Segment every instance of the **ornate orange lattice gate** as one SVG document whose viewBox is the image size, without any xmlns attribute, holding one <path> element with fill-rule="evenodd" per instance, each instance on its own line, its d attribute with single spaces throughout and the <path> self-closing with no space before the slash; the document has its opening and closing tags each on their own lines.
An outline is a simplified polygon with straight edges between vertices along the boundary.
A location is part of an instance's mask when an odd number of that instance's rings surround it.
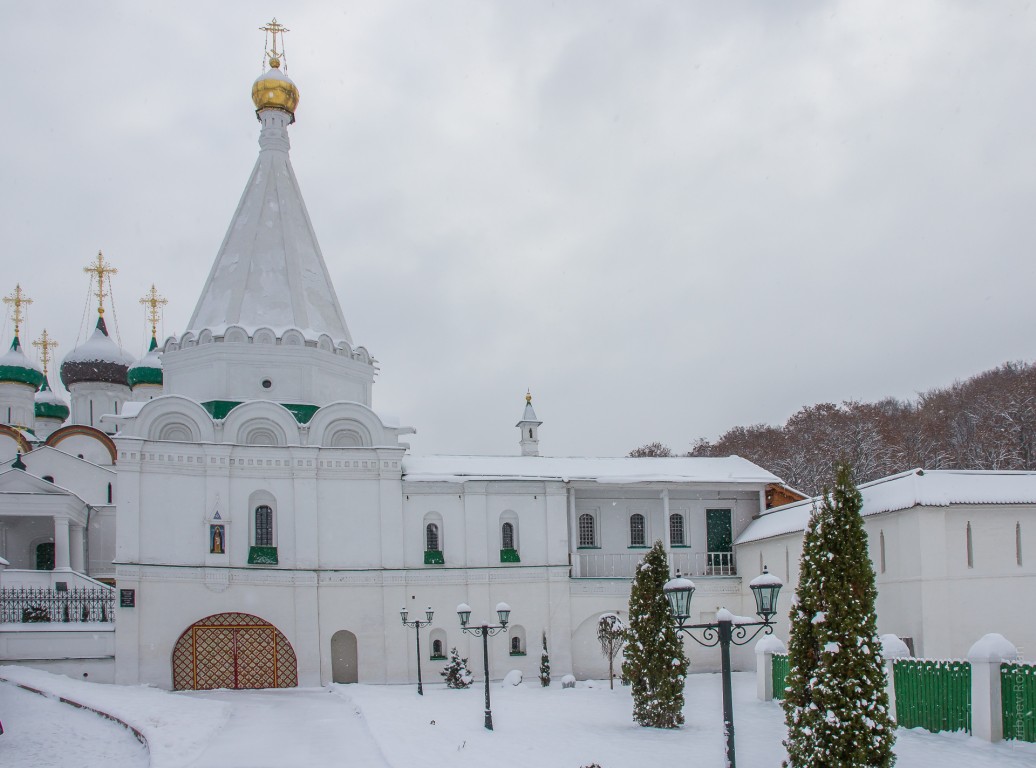
<svg viewBox="0 0 1036 768">
<path fill-rule="evenodd" d="M 195 623 L 181 635 L 174 648 L 172 657 L 174 690 L 199 690 L 221 688 L 240 689 L 296 687 L 297 683 L 297 663 L 295 654 L 289 642 L 275 626 L 256 616 L 240 613 L 224 613 L 210 616 Z"/>
</svg>

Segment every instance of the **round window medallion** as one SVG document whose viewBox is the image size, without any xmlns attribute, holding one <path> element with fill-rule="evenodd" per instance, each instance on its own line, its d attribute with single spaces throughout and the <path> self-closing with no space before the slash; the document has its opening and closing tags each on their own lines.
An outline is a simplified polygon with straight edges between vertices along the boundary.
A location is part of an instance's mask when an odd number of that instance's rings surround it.
<svg viewBox="0 0 1036 768">
<path fill-rule="evenodd" d="M 265 389 L 270 389 L 272 386 L 272 382 L 271 380 L 267 378 L 268 379 L 263 379 L 261 382 L 261 386 Z"/>
</svg>

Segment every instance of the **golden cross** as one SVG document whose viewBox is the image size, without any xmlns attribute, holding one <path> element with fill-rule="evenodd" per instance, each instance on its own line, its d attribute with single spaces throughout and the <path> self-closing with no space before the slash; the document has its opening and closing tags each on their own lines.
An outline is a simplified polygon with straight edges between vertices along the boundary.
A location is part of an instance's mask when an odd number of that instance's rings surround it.
<svg viewBox="0 0 1036 768">
<path fill-rule="evenodd" d="M 266 52 L 272 60 L 280 59 L 283 55 L 283 35 L 290 30 L 285 27 L 274 18 L 268 24 L 258 29 L 267 32 L 268 38 L 272 35 L 272 48 Z M 277 37 L 279 33 L 281 36 L 281 50 L 278 52 L 277 43 Z"/>
<path fill-rule="evenodd" d="M 96 295 L 98 299 L 98 314 L 103 316 L 104 312 L 104 297 L 109 294 L 105 287 L 105 278 L 109 276 L 109 286 L 110 284 L 110 275 L 117 274 L 118 270 L 105 262 L 102 252 L 99 250 L 95 262 L 90 265 L 92 266 L 84 267 L 84 272 L 91 273 L 91 280 L 96 274 L 97 282 L 97 288 Z"/>
<path fill-rule="evenodd" d="M 3 297 L 3 302 L 13 307 L 14 335 L 18 336 L 21 322 L 24 317 L 22 310 L 34 301 L 25 295 L 20 286 L 20 284 L 16 284 L 16 287 L 10 296 Z"/>
<path fill-rule="evenodd" d="M 155 337 L 157 332 L 157 326 L 160 316 L 160 308 L 168 304 L 168 300 L 159 294 L 154 284 L 152 284 L 151 288 L 144 297 L 139 300 L 141 304 L 145 306 L 148 319 L 151 325 L 152 337 Z"/>
<path fill-rule="evenodd" d="M 33 346 L 37 347 L 42 365 L 44 375 L 46 376 L 48 372 L 48 366 L 50 359 L 50 351 L 54 348 L 58 346 L 58 342 L 50 337 L 46 329 L 44 329 L 40 337 L 32 342 Z"/>
</svg>

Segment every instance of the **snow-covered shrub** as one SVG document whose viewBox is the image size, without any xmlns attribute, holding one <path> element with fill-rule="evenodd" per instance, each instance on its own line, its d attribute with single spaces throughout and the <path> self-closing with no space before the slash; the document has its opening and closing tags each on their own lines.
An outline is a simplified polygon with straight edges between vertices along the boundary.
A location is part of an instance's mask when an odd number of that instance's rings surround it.
<svg viewBox="0 0 1036 768">
<path fill-rule="evenodd" d="M 541 660 L 539 670 L 539 677 L 542 687 L 548 687 L 551 681 L 550 672 L 550 664 L 547 645 L 545 629 L 542 633 L 542 643 Z"/>
<path fill-rule="evenodd" d="M 520 686 L 523 681 L 523 673 L 519 670 L 510 670 L 504 678 L 502 682 L 502 687 L 513 687 Z"/>
<path fill-rule="evenodd" d="M 614 662 L 626 641 L 626 627 L 616 613 L 605 613 L 600 616 L 597 628 L 597 637 L 599 641 L 602 654 L 608 660 L 610 689 L 614 689 Z"/>
<path fill-rule="evenodd" d="M 29 605 L 22 610 L 22 623 L 43 623 L 50 622 L 51 618 L 49 612 L 45 607 L 38 605 Z"/>
<path fill-rule="evenodd" d="M 576 679 L 572 674 L 567 674 L 563 676 L 561 681 L 563 689 L 573 688 L 574 690 L 576 683 Z"/>
<path fill-rule="evenodd" d="M 440 673 L 444 678 L 448 688 L 461 689 L 469 687 L 473 681 L 473 677 L 467 666 L 467 659 L 462 659 L 455 647 L 451 649 L 449 661 Z"/>
</svg>

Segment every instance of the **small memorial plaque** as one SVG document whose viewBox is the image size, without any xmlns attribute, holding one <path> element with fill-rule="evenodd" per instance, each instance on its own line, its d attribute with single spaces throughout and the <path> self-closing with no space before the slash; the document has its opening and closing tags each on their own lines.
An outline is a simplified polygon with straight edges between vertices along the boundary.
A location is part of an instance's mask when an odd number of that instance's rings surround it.
<svg viewBox="0 0 1036 768">
<path fill-rule="evenodd" d="M 55 581 L 55 592 L 68 592 L 67 582 L 61 581 Z"/>
<path fill-rule="evenodd" d="M 125 608 L 135 607 L 135 589 L 120 589 L 120 607 Z"/>
</svg>

